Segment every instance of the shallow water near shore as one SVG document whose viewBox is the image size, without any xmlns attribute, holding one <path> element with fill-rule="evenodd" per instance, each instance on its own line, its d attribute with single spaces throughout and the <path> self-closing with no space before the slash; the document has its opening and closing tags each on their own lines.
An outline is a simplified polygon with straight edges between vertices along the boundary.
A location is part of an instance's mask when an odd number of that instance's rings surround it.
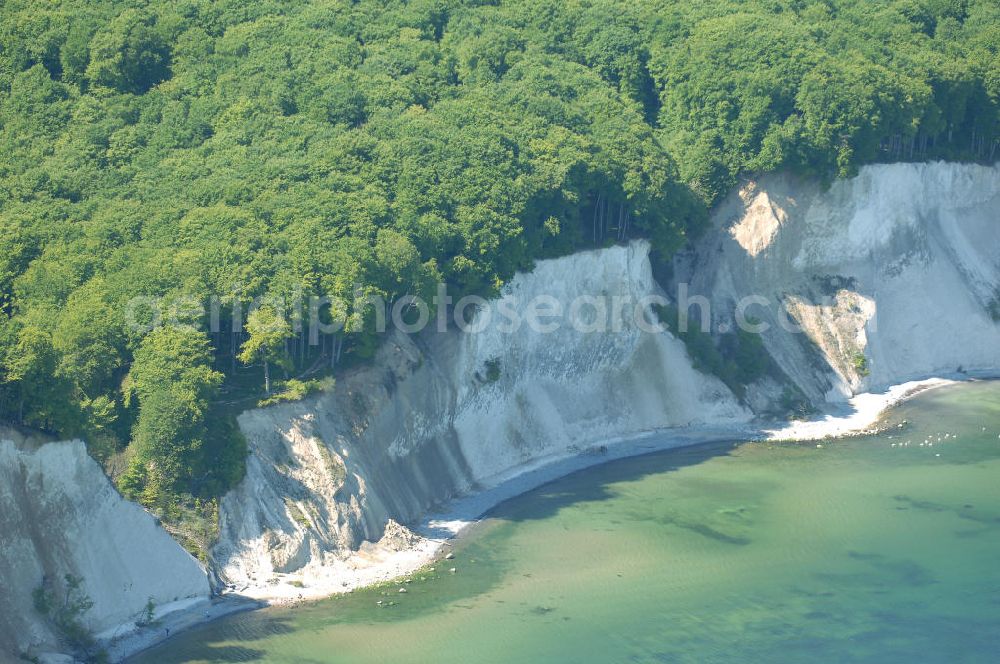
<svg viewBox="0 0 1000 664">
<path fill-rule="evenodd" d="M 185 633 L 129 661 L 142 663 L 199 662 L 357 663 L 362 662 L 805 662 L 993 662 L 1000 644 L 1000 382 L 952 385 L 920 395 L 886 415 L 887 431 L 876 436 L 798 444 L 748 443 L 701 446 L 617 461 L 566 477 L 501 505 L 456 545 L 454 556 L 397 583 L 291 608 L 275 608 L 231 617 Z"/>
</svg>

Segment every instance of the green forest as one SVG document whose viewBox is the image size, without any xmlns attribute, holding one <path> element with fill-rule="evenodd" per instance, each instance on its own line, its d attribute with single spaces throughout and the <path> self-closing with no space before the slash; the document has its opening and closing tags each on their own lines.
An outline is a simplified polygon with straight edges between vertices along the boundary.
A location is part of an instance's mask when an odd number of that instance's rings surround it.
<svg viewBox="0 0 1000 664">
<path fill-rule="evenodd" d="M 125 494 L 174 519 L 181 512 L 211 513 L 215 499 L 242 477 L 245 449 L 232 415 L 274 391 L 305 394 L 311 377 L 370 358 L 380 340 L 365 304 L 343 311 L 344 329 L 312 343 L 273 306 L 260 308 L 238 329 L 210 332 L 205 313 L 189 304 L 220 296 L 223 317 L 257 299 L 331 294 L 353 300 L 357 288 L 390 301 L 408 295 L 430 295 L 441 280 L 457 293 L 489 295 L 535 260 L 642 236 L 665 258 L 700 231 L 711 207 L 743 176 L 780 169 L 827 178 L 850 175 L 867 162 L 942 158 L 989 162 L 1000 158 L 1000 7 L 995 0 L 251 0 L 4 0 L 0 10 L 0 420 L 84 440 Z M 163 298 L 186 325 L 137 330 L 126 314 L 136 297 Z"/>
</svg>

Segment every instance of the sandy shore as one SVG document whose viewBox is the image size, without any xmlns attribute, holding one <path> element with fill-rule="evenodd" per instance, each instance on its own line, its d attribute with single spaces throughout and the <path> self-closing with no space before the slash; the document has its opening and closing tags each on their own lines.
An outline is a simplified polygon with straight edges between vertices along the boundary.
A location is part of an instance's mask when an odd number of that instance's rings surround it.
<svg viewBox="0 0 1000 664">
<path fill-rule="evenodd" d="M 267 605 L 259 601 L 233 594 L 207 600 L 196 600 L 156 618 L 153 624 L 146 627 L 132 629 L 122 636 L 108 638 L 105 646 L 111 661 L 118 662 L 147 649 L 183 631 L 232 614 L 261 608 Z"/>
<path fill-rule="evenodd" d="M 568 474 L 613 460 L 693 445 L 733 441 L 762 440 L 812 440 L 847 436 L 868 431 L 887 409 L 926 390 L 953 384 L 966 376 L 912 381 L 897 385 L 880 392 L 860 394 L 841 405 L 831 405 L 831 412 L 813 420 L 798 422 L 753 424 L 745 426 L 713 428 L 702 425 L 649 432 L 584 448 L 570 449 L 563 454 L 539 458 L 483 482 L 481 490 L 453 500 L 443 512 L 428 515 L 421 523 L 411 526 L 416 537 L 401 548 L 385 543 L 367 547 L 343 561 L 303 570 L 308 581 L 307 588 L 291 584 L 302 577 L 302 572 L 278 579 L 277 583 L 263 587 L 239 589 L 241 593 L 271 604 L 285 604 L 321 598 L 405 576 L 439 558 L 451 541 L 496 505 Z"/>
<path fill-rule="evenodd" d="M 867 432 L 888 409 L 927 390 L 954 384 L 970 378 L 962 376 L 956 376 L 951 378 L 933 378 L 908 382 L 893 386 L 882 392 L 860 394 L 852 398 L 846 403 L 820 418 L 805 421 L 784 423 L 780 426 L 762 429 L 765 439 L 795 441 L 842 437 Z"/>
<path fill-rule="evenodd" d="M 242 588 L 214 600 L 166 615 L 156 627 L 139 630 L 115 641 L 108 647 L 113 661 L 120 661 L 168 638 L 184 630 L 233 613 L 274 605 L 283 605 L 319 599 L 403 577 L 444 556 L 454 539 L 496 505 L 568 474 L 613 460 L 693 445 L 732 441 L 814 440 L 847 436 L 869 431 L 888 409 L 925 391 L 967 380 L 968 375 L 913 381 L 897 385 L 880 392 L 859 394 L 821 417 L 809 421 L 722 428 L 699 426 L 649 432 L 535 460 L 485 482 L 483 490 L 454 500 L 443 512 L 429 515 L 401 540 L 398 536 L 364 548 L 345 559 L 304 570 L 309 582 L 305 587 L 300 582 L 302 572 L 277 578 L 267 586 Z"/>
</svg>

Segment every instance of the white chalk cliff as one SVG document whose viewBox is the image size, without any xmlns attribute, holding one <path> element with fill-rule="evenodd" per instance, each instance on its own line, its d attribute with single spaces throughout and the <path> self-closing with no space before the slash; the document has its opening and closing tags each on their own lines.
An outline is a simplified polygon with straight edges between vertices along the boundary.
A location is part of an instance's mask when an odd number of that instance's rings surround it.
<svg viewBox="0 0 1000 664">
<path fill-rule="evenodd" d="M 477 315 L 491 323 L 479 333 L 454 331 L 409 337 L 396 332 L 380 350 L 373 366 L 339 379 L 335 391 L 298 403 L 244 413 L 239 420 L 252 453 L 245 482 L 225 498 L 221 507 L 221 539 L 213 554 L 218 579 L 239 589 L 262 587 L 264 596 L 276 574 L 291 574 L 309 588 L 341 576 L 366 560 L 347 559 L 364 540 L 379 541 L 388 519 L 408 524 L 452 497 L 492 484 L 517 469 L 614 439 L 658 428 L 743 422 L 751 416 L 719 380 L 692 369 L 683 343 L 668 335 L 643 332 L 632 313 L 643 297 L 656 293 L 645 241 L 541 262 L 531 274 L 518 274 L 505 289 L 505 300 L 492 302 Z M 504 332 L 501 303 L 519 307 L 540 294 L 568 306 L 577 296 L 616 296 L 623 305 L 620 330 L 597 334 L 578 330 L 567 321 L 549 334 L 534 331 L 526 321 L 514 332 Z M 592 323 L 593 307 L 575 312 L 586 323 Z"/>
<path fill-rule="evenodd" d="M 689 292 L 709 298 L 715 326 L 729 324 L 739 303 L 744 302 L 746 319 L 769 325 L 762 338 L 768 350 L 790 379 L 814 401 L 840 400 L 858 392 L 877 390 L 916 378 L 964 372 L 996 372 L 1000 362 L 1000 167 L 937 163 L 866 166 L 856 178 L 836 182 L 826 191 L 814 182 L 782 175 L 768 176 L 737 191 L 715 213 L 715 229 L 680 260 L 673 281 L 690 283 Z M 791 331 L 800 326 L 804 335 Z"/>
<path fill-rule="evenodd" d="M 82 580 L 82 590 L 94 604 L 83 617 L 84 624 L 92 633 L 108 637 L 131 630 L 150 599 L 155 603 L 159 615 L 208 597 L 210 590 L 203 567 L 171 538 L 143 508 L 122 498 L 97 463 L 87 455 L 83 442 L 42 442 L 26 438 L 15 431 L 0 429 L 0 659 L 4 663 L 20 652 L 42 653 L 58 649 L 57 635 L 34 609 L 32 593 L 47 578 L 61 598 L 62 582 L 67 574 Z"/>
<path fill-rule="evenodd" d="M 239 420 L 250 446 L 246 479 L 221 502 L 219 542 L 211 553 L 212 582 L 258 596 L 316 595 L 392 572 L 393 555 L 427 545 L 399 524 L 414 524 L 456 497 L 481 489 L 546 461 L 594 450 L 654 429 L 745 428 L 776 411 L 791 392 L 818 407 L 907 380 L 962 371 L 1000 372 L 1000 167 L 941 164 L 866 167 L 859 176 L 824 189 L 818 183 L 780 175 L 764 177 L 734 193 L 714 214 L 712 229 L 674 262 L 671 276 L 656 284 L 645 241 L 539 262 L 533 273 L 517 275 L 505 289 L 506 302 L 492 301 L 477 316 L 492 323 L 479 333 L 392 334 L 371 365 L 339 377 L 335 389 L 300 402 L 245 412 Z M 138 609 L 113 593 L 132 582 L 144 603 L 146 594 L 169 600 L 163 580 L 182 588 L 178 596 L 197 596 L 207 589 L 198 566 L 136 507 L 124 504 L 77 444 L 29 450 L 7 443 L 0 445 L 1 579 L 23 618 L 0 610 L 0 637 L 32 628 L 30 590 L 42 573 L 68 566 L 87 579 L 89 591 L 101 607 L 95 627 L 102 629 Z M 545 335 L 524 324 L 515 333 L 501 330 L 505 304 L 549 295 L 566 309 L 577 296 L 617 297 L 627 314 L 646 297 L 665 293 L 673 299 L 681 282 L 711 303 L 712 329 L 726 331 L 741 301 L 751 322 L 769 325 L 762 339 L 778 370 L 750 387 L 742 402 L 717 378 L 695 371 L 683 344 L 668 333 L 645 332 L 629 314 L 617 328 L 591 333 L 566 324 Z"/>
</svg>

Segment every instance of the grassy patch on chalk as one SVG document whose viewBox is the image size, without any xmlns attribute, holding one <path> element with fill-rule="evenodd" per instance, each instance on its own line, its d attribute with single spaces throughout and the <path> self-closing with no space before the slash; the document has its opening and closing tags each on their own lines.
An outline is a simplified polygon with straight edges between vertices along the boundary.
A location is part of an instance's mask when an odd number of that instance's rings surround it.
<svg viewBox="0 0 1000 664">
<path fill-rule="evenodd" d="M 864 377 L 870 375 L 869 362 L 863 351 L 858 350 L 854 353 L 851 359 L 852 366 L 859 377 Z"/>
<path fill-rule="evenodd" d="M 333 389 L 335 380 L 331 377 L 320 378 L 307 380 L 291 379 L 278 383 L 278 391 L 271 395 L 257 402 L 258 407 L 265 407 L 285 402 L 299 401 L 312 394 Z"/>
</svg>

